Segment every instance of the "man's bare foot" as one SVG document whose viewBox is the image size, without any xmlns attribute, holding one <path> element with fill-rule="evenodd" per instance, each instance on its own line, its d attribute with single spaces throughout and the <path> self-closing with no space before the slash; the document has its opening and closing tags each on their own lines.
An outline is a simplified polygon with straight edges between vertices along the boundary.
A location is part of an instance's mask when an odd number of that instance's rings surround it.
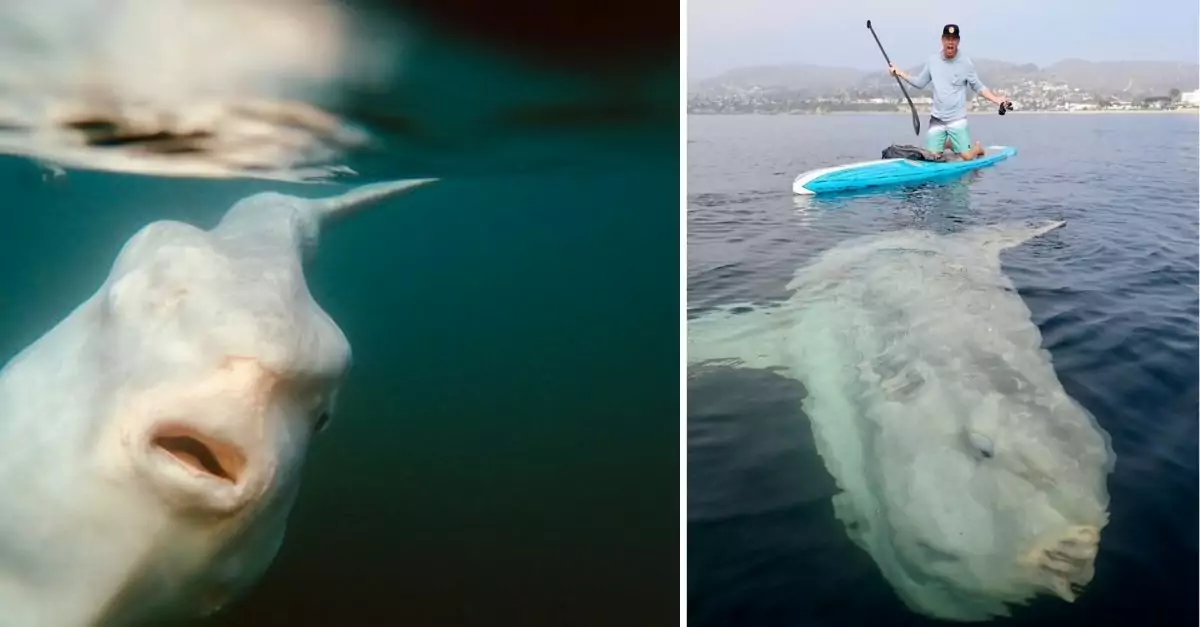
<svg viewBox="0 0 1200 627">
<path fill-rule="evenodd" d="M 983 155 L 985 151 L 978 139 L 971 148 L 961 154 L 962 158 L 967 161 L 973 160 Z"/>
</svg>

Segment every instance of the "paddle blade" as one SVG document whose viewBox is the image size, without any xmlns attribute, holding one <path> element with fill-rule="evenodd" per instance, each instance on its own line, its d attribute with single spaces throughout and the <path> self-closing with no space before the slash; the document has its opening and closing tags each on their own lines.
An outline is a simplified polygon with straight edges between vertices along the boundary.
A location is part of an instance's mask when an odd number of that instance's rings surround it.
<svg viewBox="0 0 1200 627">
<path fill-rule="evenodd" d="M 912 113 L 912 117 L 913 121 L 914 131 L 917 136 L 920 136 L 920 122 L 919 117 L 915 109 Z"/>
</svg>

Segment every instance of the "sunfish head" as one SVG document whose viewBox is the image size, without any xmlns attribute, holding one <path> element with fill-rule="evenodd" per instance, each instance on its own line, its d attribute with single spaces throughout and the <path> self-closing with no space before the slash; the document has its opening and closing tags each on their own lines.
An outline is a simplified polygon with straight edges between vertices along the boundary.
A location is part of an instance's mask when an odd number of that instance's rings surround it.
<svg viewBox="0 0 1200 627">
<path fill-rule="evenodd" d="M 330 421 L 351 355 L 346 337 L 310 295 L 302 271 L 304 252 L 311 253 L 319 227 L 347 211 L 417 184 L 411 181 L 363 187 L 337 198 L 316 201 L 264 193 L 237 203 L 211 232 L 177 222 L 152 222 L 127 242 L 98 292 L 0 372 L 0 536 L 0 607 L 19 624 L 122 625 L 206 615 L 220 608 L 253 584 L 269 566 L 281 542 L 310 438 Z"/>
<path fill-rule="evenodd" d="M 964 362 L 938 372 L 936 368 L 906 368 L 901 384 L 887 390 L 889 411 L 868 455 L 880 460 L 874 478 L 879 488 L 881 514 L 888 530 L 875 536 L 890 545 L 903 585 L 896 586 L 906 600 L 932 614 L 948 619 L 979 620 L 1008 615 L 1008 606 L 1024 604 L 1037 595 L 1052 594 L 1072 602 L 1092 579 L 1101 531 L 1108 521 L 1106 478 L 1114 463 L 1110 440 L 1086 410 L 1064 392 L 1049 367 L 1021 372 L 1009 366 L 1001 356 L 965 349 Z"/>
</svg>

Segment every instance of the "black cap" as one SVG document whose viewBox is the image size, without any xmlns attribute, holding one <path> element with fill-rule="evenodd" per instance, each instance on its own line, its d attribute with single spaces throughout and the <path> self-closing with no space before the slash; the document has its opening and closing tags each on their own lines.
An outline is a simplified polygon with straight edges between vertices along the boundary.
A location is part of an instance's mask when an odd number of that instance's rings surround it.
<svg viewBox="0 0 1200 627">
<path fill-rule="evenodd" d="M 957 24 L 948 24 L 943 27 L 942 37 L 960 38 L 960 30 Z"/>
</svg>

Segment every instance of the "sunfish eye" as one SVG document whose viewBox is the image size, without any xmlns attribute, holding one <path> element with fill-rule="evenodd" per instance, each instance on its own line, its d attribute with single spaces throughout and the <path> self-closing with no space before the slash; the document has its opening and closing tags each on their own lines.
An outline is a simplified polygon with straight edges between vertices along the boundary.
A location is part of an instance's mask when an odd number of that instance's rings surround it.
<svg viewBox="0 0 1200 627">
<path fill-rule="evenodd" d="M 985 458 L 991 459 L 995 455 L 994 445 L 991 439 L 980 433 L 972 431 L 968 433 L 968 439 L 971 445 Z"/>
<path fill-rule="evenodd" d="M 314 426 L 314 433 L 320 433 L 326 428 L 330 420 L 330 413 L 328 409 L 322 410 L 318 417 Z"/>
</svg>

